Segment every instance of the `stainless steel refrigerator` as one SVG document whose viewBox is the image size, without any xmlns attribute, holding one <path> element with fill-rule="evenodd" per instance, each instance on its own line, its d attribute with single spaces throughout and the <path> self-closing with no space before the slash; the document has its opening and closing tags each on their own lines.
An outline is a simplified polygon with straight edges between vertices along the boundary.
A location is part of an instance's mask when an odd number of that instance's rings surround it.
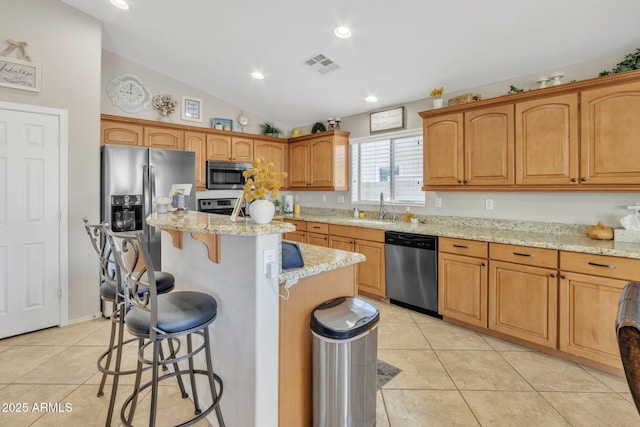
<svg viewBox="0 0 640 427">
<path fill-rule="evenodd" d="M 140 230 L 144 232 L 149 243 L 149 249 L 155 271 L 161 269 L 161 230 L 147 225 L 145 219 L 154 209 L 154 198 L 159 197 L 169 197 L 172 184 L 191 184 L 191 192 L 189 196 L 189 209 L 194 211 L 196 206 L 195 169 L 195 153 L 187 151 L 152 149 L 143 147 L 132 147 L 112 145 L 103 145 L 101 155 L 101 220 L 109 223 L 114 232 L 128 232 Z"/>
</svg>

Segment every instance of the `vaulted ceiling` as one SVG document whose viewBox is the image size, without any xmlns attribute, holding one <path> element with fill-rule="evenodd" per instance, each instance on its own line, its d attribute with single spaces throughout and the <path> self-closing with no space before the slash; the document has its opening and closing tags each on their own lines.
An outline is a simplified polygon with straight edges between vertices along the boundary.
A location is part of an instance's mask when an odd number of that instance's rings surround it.
<svg viewBox="0 0 640 427">
<path fill-rule="evenodd" d="M 130 10 L 118 10 L 107 0 L 61 0 L 103 22 L 103 49 L 156 70 L 239 107 L 292 127 L 332 117 L 343 117 L 428 97 L 432 88 L 443 86 L 450 92 L 573 64 L 630 52 L 640 47 L 640 2 L 636 0 L 396 0 L 325 0 L 321 1 L 279 0 L 264 1 L 166 0 L 128 0 Z M 338 64 L 338 69 L 322 74 L 305 66 L 304 61 L 320 52 Z M 353 37 L 338 39 L 332 31 L 338 26 L 349 26 Z M 262 81 L 250 78 L 251 71 L 260 71 L 265 77 Z M 378 104 L 366 103 L 365 96 L 376 95 Z"/>
</svg>

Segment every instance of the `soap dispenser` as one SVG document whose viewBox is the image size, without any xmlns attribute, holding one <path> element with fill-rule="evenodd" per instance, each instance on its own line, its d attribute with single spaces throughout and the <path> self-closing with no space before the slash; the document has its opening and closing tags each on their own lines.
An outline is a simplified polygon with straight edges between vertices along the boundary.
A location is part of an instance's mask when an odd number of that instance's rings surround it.
<svg viewBox="0 0 640 427">
<path fill-rule="evenodd" d="M 406 208 L 405 217 L 405 222 L 410 223 L 411 221 L 412 215 L 410 211 L 410 207 L 408 207 Z"/>
</svg>

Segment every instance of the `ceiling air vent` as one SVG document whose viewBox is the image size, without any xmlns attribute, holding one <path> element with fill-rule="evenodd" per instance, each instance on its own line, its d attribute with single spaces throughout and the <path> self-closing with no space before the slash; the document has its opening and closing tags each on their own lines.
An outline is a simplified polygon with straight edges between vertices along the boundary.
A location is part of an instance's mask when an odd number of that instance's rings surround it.
<svg viewBox="0 0 640 427">
<path fill-rule="evenodd" d="M 319 53 L 304 61 L 304 65 L 313 70 L 321 74 L 325 74 L 340 67 L 331 59 L 321 53 Z"/>
</svg>

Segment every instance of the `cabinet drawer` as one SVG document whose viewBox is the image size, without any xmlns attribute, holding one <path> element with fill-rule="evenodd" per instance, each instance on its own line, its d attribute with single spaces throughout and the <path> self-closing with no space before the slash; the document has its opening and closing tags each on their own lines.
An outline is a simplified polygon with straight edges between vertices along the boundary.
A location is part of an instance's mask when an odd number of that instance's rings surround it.
<svg viewBox="0 0 640 427">
<path fill-rule="evenodd" d="M 558 264 L 557 259 L 557 251 L 552 249 L 547 249 L 505 244 L 494 243 L 490 243 L 489 247 L 491 260 L 500 260 L 515 263 L 556 269 Z"/>
<path fill-rule="evenodd" d="M 324 223 L 311 222 L 307 222 L 307 231 L 317 233 L 328 234 L 329 227 L 328 224 Z"/>
<path fill-rule="evenodd" d="M 481 258 L 488 258 L 488 246 L 487 242 L 469 240 L 444 237 L 439 237 L 439 249 L 441 252 L 445 252 L 469 256 Z"/>
<path fill-rule="evenodd" d="M 560 251 L 560 269 L 564 271 L 569 271 L 604 277 L 626 280 L 640 280 L 640 259 L 635 259 L 619 257 Z"/>
<path fill-rule="evenodd" d="M 306 231 L 307 229 L 307 222 L 305 221 L 300 220 L 286 219 L 285 217 L 284 221 L 292 224 L 296 227 L 296 231 Z"/>
<path fill-rule="evenodd" d="M 333 235 L 347 237 L 384 243 L 384 231 L 375 229 L 338 225 L 331 224 L 329 228 L 330 230 L 330 234 Z"/>
</svg>

